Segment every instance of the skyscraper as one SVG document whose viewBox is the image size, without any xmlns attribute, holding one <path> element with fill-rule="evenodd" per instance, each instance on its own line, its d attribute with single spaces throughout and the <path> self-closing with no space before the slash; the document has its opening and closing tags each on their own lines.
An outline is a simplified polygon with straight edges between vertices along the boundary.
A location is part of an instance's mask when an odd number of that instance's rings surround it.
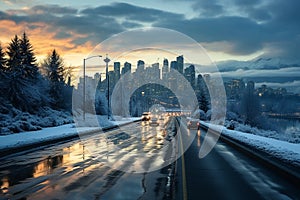
<svg viewBox="0 0 300 200">
<path fill-rule="evenodd" d="M 94 76 L 94 78 L 96 82 L 101 81 L 101 77 L 99 73 L 95 73 Z"/>
<path fill-rule="evenodd" d="M 125 61 L 124 66 L 122 69 L 122 73 L 121 71 L 122 75 L 123 75 L 127 73 L 127 72 L 130 73 L 131 73 L 131 63 L 127 62 L 126 63 Z"/>
<path fill-rule="evenodd" d="M 184 59 L 182 54 L 180 57 L 179 55 L 176 59 L 177 63 L 177 69 L 182 75 L 183 73 L 183 71 Z"/>
<path fill-rule="evenodd" d="M 255 83 L 252 81 L 248 81 L 247 84 L 246 88 L 248 93 L 251 94 L 255 93 L 254 92 L 255 87 Z"/>
<path fill-rule="evenodd" d="M 116 81 L 115 78 L 116 76 L 114 71 L 109 71 L 108 74 L 109 86 L 110 94 L 112 94 L 112 91 L 115 85 L 116 85 Z"/>
<path fill-rule="evenodd" d="M 115 81 L 118 81 L 120 78 L 120 62 L 114 62 L 114 69 L 115 77 Z"/>
<path fill-rule="evenodd" d="M 156 63 L 152 64 L 152 74 L 153 78 L 157 80 L 160 79 L 160 74 L 159 63 Z"/>
<path fill-rule="evenodd" d="M 140 71 L 140 70 L 143 71 L 144 70 L 144 66 L 145 64 L 143 60 L 138 60 L 137 65 L 137 70 Z"/>
<path fill-rule="evenodd" d="M 171 69 L 178 70 L 177 63 L 177 61 L 171 61 Z"/>
<path fill-rule="evenodd" d="M 193 65 L 191 65 L 184 70 L 184 75 L 185 77 L 190 83 L 193 88 L 195 87 L 195 66 Z"/>
<path fill-rule="evenodd" d="M 166 60 L 165 58 L 163 62 L 162 73 L 162 78 L 163 80 L 167 80 L 168 79 L 167 75 L 168 77 L 169 68 L 168 64 L 169 65 L 167 58 Z"/>
</svg>

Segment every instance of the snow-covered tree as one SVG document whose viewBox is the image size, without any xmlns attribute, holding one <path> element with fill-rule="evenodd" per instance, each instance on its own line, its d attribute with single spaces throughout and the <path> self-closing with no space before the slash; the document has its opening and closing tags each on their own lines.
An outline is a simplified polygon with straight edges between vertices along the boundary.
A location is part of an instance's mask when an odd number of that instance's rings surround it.
<svg viewBox="0 0 300 200">
<path fill-rule="evenodd" d="M 21 64 L 23 72 L 25 77 L 33 79 L 37 79 L 39 75 L 39 73 L 38 68 L 36 64 L 36 59 L 33 50 L 33 48 L 25 32 L 24 31 L 22 38 L 21 38 L 19 43 L 21 58 Z"/>
<path fill-rule="evenodd" d="M 22 62 L 20 48 L 20 41 L 17 35 L 14 35 L 16 36 L 12 39 L 7 48 L 7 53 L 8 57 L 7 64 L 7 68 L 9 72 L 14 73 L 18 71 L 20 74 L 21 72 L 21 67 L 20 67 Z"/>
<path fill-rule="evenodd" d="M 57 109 L 64 109 L 66 106 L 66 102 L 68 99 L 64 96 L 66 87 L 65 80 L 65 69 L 64 65 L 63 60 L 60 56 L 56 51 L 55 48 L 47 57 L 42 64 L 42 67 L 44 71 L 45 75 L 49 82 L 50 86 L 50 90 L 49 92 L 52 99 L 52 106 Z"/>
<path fill-rule="evenodd" d="M 7 92 L 10 101 L 13 105 L 15 107 L 22 110 L 22 111 L 31 112 L 31 113 L 39 109 L 40 104 L 42 101 L 41 96 L 42 96 L 40 92 L 29 80 L 21 78 L 19 77 L 21 76 L 19 72 L 15 72 L 17 73 L 11 73 L 8 80 L 9 86 Z"/>
<path fill-rule="evenodd" d="M 101 90 L 97 90 L 95 96 L 95 108 L 96 114 L 101 115 L 107 115 L 108 111 L 108 106 L 107 99 L 105 93 L 100 91 Z"/>
<path fill-rule="evenodd" d="M 210 97 L 208 88 L 201 74 L 198 75 L 197 84 L 196 93 L 198 101 L 199 109 L 205 111 L 203 112 L 207 112 L 210 108 Z"/>
<path fill-rule="evenodd" d="M 1 43 L 0 45 L 0 99 L 1 103 L 3 102 L 4 98 L 6 98 L 7 80 L 8 76 L 7 78 L 6 66 L 6 62 L 5 53 L 2 48 Z"/>
<path fill-rule="evenodd" d="M 41 106 L 47 104 L 49 101 L 43 86 L 44 85 L 44 81 L 38 70 L 37 66 L 35 64 L 35 59 L 32 46 L 29 41 L 25 33 L 24 32 L 22 40 L 16 35 L 11 41 L 8 46 L 7 51 L 8 58 L 7 59 L 7 80 L 5 85 L 7 86 L 6 90 L 6 94 L 9 100 L 13 106 L 24 111 L 30 112 L 34 112 L 38 110 Z"/>
<path fill-rule="evenodd" d="M 7 61 L 5 57 L 5 53 L 3 49 L 1 43 L 0 45 L 0 73 L 4 73 L 6 70 L 6 63 Z"/>
<path fill-rule="evenodd" d="M 63 61 L 59 54 L 57 53 L 55 49 L 54 49 L 51 54 L 50 53 L 46 59 L 45 59 L 43 64 L 42 64 L 46 74 L 45 74 L 49 81 L 53 83 L 59 83 L 57 82 L 64 83 L 64 71 L 65 73 L 64 65 Z"/>
<path fill-rule="evenodd" d="M 198 97 L 199 109 L 205 111 L 203 112 L 207 112 L 209 110 L 210 106 L 209 99 L 209 95 L 208 95 L 203 92 L 202 91 Z"/>
</svg>

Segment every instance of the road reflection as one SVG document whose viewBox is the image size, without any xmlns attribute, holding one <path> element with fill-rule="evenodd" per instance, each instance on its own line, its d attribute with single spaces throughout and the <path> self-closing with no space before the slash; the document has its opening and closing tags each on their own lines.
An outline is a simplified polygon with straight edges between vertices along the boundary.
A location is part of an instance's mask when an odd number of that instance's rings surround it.
<svg viewBox="0 0 300 200">
<path fill-rule="evenodd" d="M 3 194 L 6 194 L 8 191 L 9 186 L 10 186 L 8 177 L 3 177 L 1 181 L 2 182 L 1 186 L 1 190 Z"/>
<path fill-rule="evenodd" d="M 14 159 L 19 160 L 17 159 L 25 160 L 27 161 L 23 164 L 17 162 L 17 164 L 12 163 L 8 168 L 0 170 L 0 178 L 2 175 L 1 182 L 1 189 L 0 194 L 5 194 L 9 192 L 9 188 L 15 185 L 17 185 L 29 179 L 43 177 L 48 175 L 53 174 L 53 170 L 60 167 L 63 167 L 64 173 L 74 170 L 74 164 L 84 160 L 87 153 L 84 148 L 84 145 L 79 142 L 71 145 L 60 150 L 59 154 L 53 156 L 51 155 L 45 158 L 38 162 L 34 162 L 29 165 L 30 159 L 35 160 L 36 156 L 38 156 L 40 152 L 35 152 L 25 156 L 19 156 Z"/>
<path fill-rule="evenodd" d="M 52 146 L 22 155 L 16 155 L 13 157 L 1 160 L 0 173 L 1 186 L 0 195 L 9 198 L 22 198 L 29 195 L 32 199 L 50 198 L 54 194 L 63 197 L 71 191 L 85 190 L 86 185 L 93 185 L 95 181 L 97 187 L 93 188 L 94 192 L 101 196 L 117 183 L 117 180 L 121 178 L 125 172 L 148 172 L 160 169 L 164 167 L 165 151 L 172 146 L 171 143 L 165 140 L 167 132 L 164 122 L 168 122 L 168 118 L 160 121 L 159 126 L 152 126 L 147 122 L 143 122 L 126 126 L 126 132 L 118 129 L 102 134 L 94 135 L 80 141 L 74 141 L 57 146 Z"/>
<path fill-rule="evenodd" d="M 199 129 L 197 132 L 197 146 L 200 147 L 201 145 L 201 132 Z"/>
</svg>

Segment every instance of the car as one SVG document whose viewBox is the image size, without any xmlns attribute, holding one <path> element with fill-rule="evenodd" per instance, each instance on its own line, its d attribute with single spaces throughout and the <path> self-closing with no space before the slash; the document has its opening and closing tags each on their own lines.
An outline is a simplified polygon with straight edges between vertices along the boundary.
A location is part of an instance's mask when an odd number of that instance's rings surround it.
<svg viewBox="0 0 300 200">
<path fill-rule="evenodd" d="M 151 119 L 150 114 L 149 112 L 144 112 L 142 115 L 142 121 L 149 121 Z"/>
<path fill-rule="evenodd" d="M 187 128 L 190 129 L 199 129 L 200 125 L 200 124 L 199 120 L 193 119 L 189 120 L 188 120 L 187 124 Z"/>
<path fill-rule="evenodd" d="M 149 124 L 152 125 L 159 125 L 158 118 L 154 117 L 152 119 L 151 117 Z"/>
</svg>

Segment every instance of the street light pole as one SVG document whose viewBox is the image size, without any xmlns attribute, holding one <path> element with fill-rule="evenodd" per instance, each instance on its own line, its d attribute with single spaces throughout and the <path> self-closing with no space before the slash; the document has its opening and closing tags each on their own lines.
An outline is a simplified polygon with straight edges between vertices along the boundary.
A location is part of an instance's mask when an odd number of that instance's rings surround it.
<svg viewBox="0 0 300 200">
<path fill-rule="evenodd" d="M 109 98 L 110 100 L 109 95 L 110 95 L 109 92 L 109 82 L 108 67 L 108 63 L 110 62 L 110 58 L 109 60 L 107 53 L 106 55 L 106 59 L 105 57 L 104 61 L 106 64 L 106 74 L 107 88 L 107 93 L 108 91 L 107 96 L 108 104 L 107 102 L 108 106 L 107 104 L 108 113 L 107 111 L 108 118 L 109 120 L 109 106 L 110 108 L 109 103 L 110 105 L 109 100 L 110 102 Z"/>
<path fill-rule="evenodd" d="M 86 108 L 86 68 L 85 64 L 86 60 L 96 57 L 100 57 L 99 58 L 103 56 L 100 55 L 94 55 L 96 56 L 91 56 L 83 59 L 83 118 L 85 122 Z"/>
</svg>

